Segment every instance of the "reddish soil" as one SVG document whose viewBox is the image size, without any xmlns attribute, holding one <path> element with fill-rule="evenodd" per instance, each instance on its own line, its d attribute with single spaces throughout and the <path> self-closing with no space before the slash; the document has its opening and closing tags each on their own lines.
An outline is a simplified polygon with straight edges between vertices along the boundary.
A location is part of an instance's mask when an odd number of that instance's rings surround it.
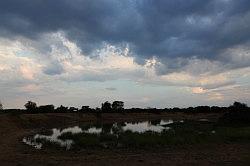
<svg viewBox="0 0 250 166">
<path fill-rule="evenodd" d="M 117 121 L 133 121 L 164 118 L 169 119 L 197 119 L 204 118 L 212 120 L 216 120 L 221 114 L 193 114 L 171 113 L 158 114 L 138 113 L 116 114 L 104 114 L 98 120 L 94 114 L 63 113 L 49 114 L 21 114 L 17 115 L 9 114 L 0 114 L 0 133 L 1 137 L 0 142 L 0 166 L 11 165 L 25 165 L 23 166 L 31 165 L 33 166 L 40 165 L 98 165 L 102 166 L 109 165 L 144 165 L 142 166 L 149 165 L 250 165 L 250 143 L 218 144 L 213 144 L 178 147 L 144 150 L 111 150 L 107 149 L 101 150 L 64 151 L 60 150 L 47 150 L 49 149 L 36 150 L 29 146 L 22 143 L 22 138 L 30 134 L 35 133 L 43 129 L 47 129 L 55 127 L 61 127 L 80 124 L 81 123 L 89 123 L 101 120 L 105 123 Z"/>
</svg>

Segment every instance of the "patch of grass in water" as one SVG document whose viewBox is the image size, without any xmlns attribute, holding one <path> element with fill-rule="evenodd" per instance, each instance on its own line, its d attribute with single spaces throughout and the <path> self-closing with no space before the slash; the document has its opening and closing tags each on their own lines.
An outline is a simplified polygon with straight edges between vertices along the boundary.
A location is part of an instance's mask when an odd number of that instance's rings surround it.
<svg viewBox="0 0 250 166">
<path fill-rule="evenodd" d="M 70 139 L 74 141 L 73 148 L 77 149 L 81 148 L 106 147 L 115 147 L 117 144 L 117 137 L 108 133 L 103 133 L 103 132 L 99 134 L 91 133 L 79 133 L 75 134 L 69 133 L 63 133 L 60 137 L 59 135 L 59 139 L 66 140 L 66 139 Z"/>
<path fill-rule="evenodd" d="M 56 149 L 58 150 L 62 148 L 60 144 L 56 142 L 50 141 L 44 138 L 37 138 L 34 140 L 38 143 L 41 143 L 43 148 L 47 148 Z"/>
</svg>

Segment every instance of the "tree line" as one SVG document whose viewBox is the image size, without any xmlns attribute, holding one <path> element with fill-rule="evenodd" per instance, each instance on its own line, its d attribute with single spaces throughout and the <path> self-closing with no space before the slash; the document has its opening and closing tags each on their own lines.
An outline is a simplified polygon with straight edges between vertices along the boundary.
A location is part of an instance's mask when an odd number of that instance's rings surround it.
<svg viewBox="0 0 250 166">
<path fill-rule="evenodd" d="M 88 106 L 83 106 L 79 109 L 80 108 L 70 107 L 66 107 L 62 105 L 56 108 L 55 107 L 54 105 L 45 105 L 37 106 L 37 104 L 35 102 L 29 101 L 25 104 L 26 111 L 31 112 L 119 112 L 124 111 L 124 102 L 122 101 L 115 101 L 112 103 L 111 103 L 107 101 L 103 103 L 102 102 L 101 108 L 91 108 Z"/>
<path fill-rule="evenodd" d="M 250 106 L 249 108 L 246 104 L 239 102 L 235 102 L 231 105 L 229 107 L 207 106 L 202 106 L 183 108 L 173 107 L 175 108 L 166 108 L 162 109 L 152 108 L 135 108 L 125 109 L 124 106 L 124 102 L 122 101 L 115 101 L 111 103 L 107 101 L 101 104 L 101 108 L 91 108 L 88 106 L 82 106 L 81 108 L 71 107 L 66 107 L 62 105 L 56 108 L 54 105 L 43 105 L 37 106 L 36 102 L 31 101 L 29 101 L 24 105 L 25 109 L 3 109 L 3 106 L 0 102 L 0 110 L 2 110 L 2 112 L 18 112 L 16 111 L 27 113 L 54 113 L 59 112 L 57 113 L 75 112 L 98 113 L 110 113 L 119 112 L 123 113 L 128 112 L 150 112 L 154 113 L 169 112 L 176 112 L 197 113 L 206 113 L 215 112 L 213 113 L 220 112 L 225 112 L 246 111 L 250 111 Z"/>
</svg>

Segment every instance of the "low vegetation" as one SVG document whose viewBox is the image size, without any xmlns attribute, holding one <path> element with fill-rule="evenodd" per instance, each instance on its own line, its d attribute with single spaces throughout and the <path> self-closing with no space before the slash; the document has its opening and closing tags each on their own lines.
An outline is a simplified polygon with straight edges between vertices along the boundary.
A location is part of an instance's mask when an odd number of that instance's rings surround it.
<svg viewBox="0 0 250 166">
<path fill-rule="evenodd" d="M 108 148 L 112 149 L 123 148 L 127 148 L 131 149 L 138 148 L 142 149 L 162 147 L 166 147 L 199 144 L 220 143 L 243 142 L 250 142 L 250 126 L 247 125 L 239 127 L 231 126 L 224 126 L 215 122 L 204 121 L 200 121 L 188 120 L 190 121 L 171 123 L 173 124 L 168 124 L 169 130 L 164 130 L 160 133 L 149 131 L 143 133 L 133 132 L 128 130 L 123 132 L 118 126 L 115 131 L 113 128 L 113 133 L 107 132 L 111 129 L 104 130 L 100 133 L 81 133 L 73 134 L 69 132 L 61 134 L 58 139 L 65 140 L 73 140 L 74 143 L 71 148 L 74 150 L 86 149 L 91 148 Z M 50 141 L 44 140 L 37 140 L 43 143 L 45 147 L 60 148 L 60 145 L 51 143 Z"/>
</svg>

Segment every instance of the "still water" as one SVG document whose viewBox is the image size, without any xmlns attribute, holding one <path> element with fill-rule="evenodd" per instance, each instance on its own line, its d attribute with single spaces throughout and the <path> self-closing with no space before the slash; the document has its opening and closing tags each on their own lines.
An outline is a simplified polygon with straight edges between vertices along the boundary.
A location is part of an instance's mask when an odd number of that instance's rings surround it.
<svg viewBox="0 0 250 166">
<path fill-rule="evenodd" d="M 59 129 L 55 128 L 51 129 L 53 134 L 49 135 L 35 134 L 34 136 L 30 137 L 24 137 L 22 141 L 26 144 L 31 146 L 37 149 L 41 149 L 43 146 L 42 142 L 37 141 L 43 139 L 52 143 L 58 144 L 59 145 L 67 150 L 69 150 L 74 142 L 73 140 L 69 139 L 63 140 L 59 138 L 62 134 L 67 133 L 77 134 L 78 133 L 85 133 L 100 134 L 103 132 L 116 135 L 115 134 L 118 128 L 119 128 L 119 132 L 124 132 L 128 131 L 140 133 L 149 132 L 153 132 L 160 133 L 164 131 L 168 130 L 171 128 L 167 126 L 175 122 L 172 119 L 168 120 L 147 121 L 132 123 L 131 122 L 119 123 L 114 123 L 110 125 L 96 125 L 80 127 L 78 126 L 70 127 L 63 129 Z"/>
</svg>

